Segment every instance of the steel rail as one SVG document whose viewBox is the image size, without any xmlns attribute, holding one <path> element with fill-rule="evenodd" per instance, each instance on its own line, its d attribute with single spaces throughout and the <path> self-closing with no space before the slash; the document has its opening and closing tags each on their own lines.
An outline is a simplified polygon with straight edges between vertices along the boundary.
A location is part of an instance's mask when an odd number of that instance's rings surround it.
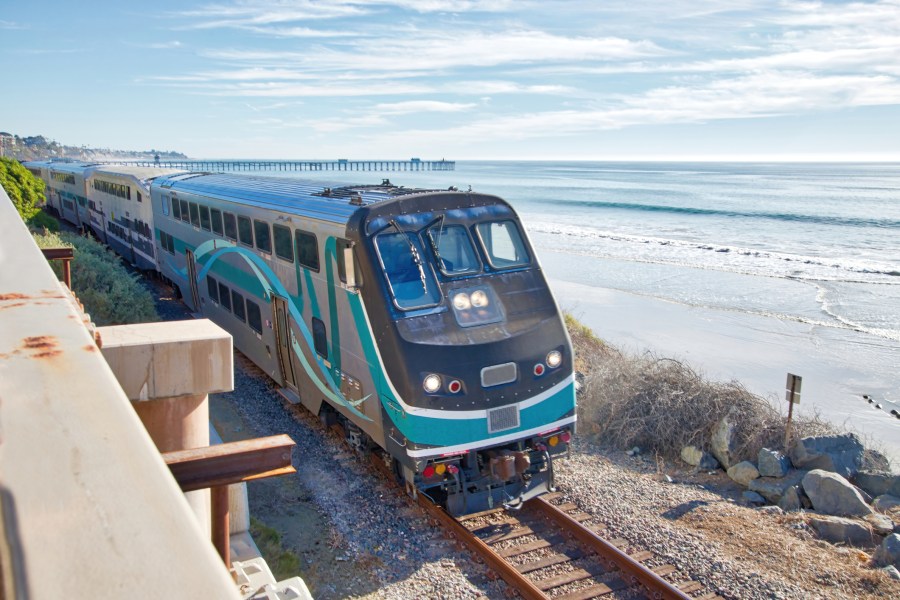
<svg viewBox="0 0 900 600">
<path fill-rule="evenodd" d="M 491 568 L 520 594 L 525 600 L 545 600 L 550 597 L 536 587 L 526 576 L 518 572 L 511 564 L 501 557 L 485 543 L 467 529 L 458 521 L 441 508 L 432 502 L 423 494 L 419 493 L 417 496 L 418 504 L 425 509 L 429 515 L 437 520 L 456 536 L 458 540 L 466 544 L 472 552 L 483 559 Z"/>
<path fill-rule="evenodd" d="M 693 597 L 686 594 L 651 570 L 574 519 L 542 497 L 538 497 L 528 501 L 525 505 L 533 508 L 575 536 L 581 542 L 596 550 L 604 557 L 616 564 L 621 570 L 634 578 L 648 589 L 654 598 L 661 598 L 667 600 L 689 600 Z"/>
</svg>

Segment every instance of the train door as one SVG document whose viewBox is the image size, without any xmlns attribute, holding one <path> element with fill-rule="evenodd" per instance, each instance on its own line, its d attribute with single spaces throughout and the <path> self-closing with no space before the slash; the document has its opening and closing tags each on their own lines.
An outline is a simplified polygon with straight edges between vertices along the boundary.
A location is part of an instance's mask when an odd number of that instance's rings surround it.
<svg viewBox="0 0 900 600">
<path fill-rule="evenodd" d="M 284 385 L 296 391 L 297 385 L 291 357 L 292 353 L 290 319 L 287 300 L 279 296 L 273 296 L 273 312 L 278 356 Z"/>
<path fill-rule="evenodd" d="M 199 292 L 197 284 L 197 276 L 196 263 L 193 251 L 185 249 L 186 259 L 187 276 L 189 281 L 193 310 L 197 312 L 201 312 Z"/>
</svg>

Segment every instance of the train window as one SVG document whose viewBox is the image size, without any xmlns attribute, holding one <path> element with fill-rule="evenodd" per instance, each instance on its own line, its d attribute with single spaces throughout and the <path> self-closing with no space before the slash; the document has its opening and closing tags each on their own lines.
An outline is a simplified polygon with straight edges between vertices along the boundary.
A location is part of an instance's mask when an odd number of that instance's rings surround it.
<svg viewBox="0 0 900 600">
<path fill-rule="evenodd" d="M 217 303 L 219 302 L 218 284 L 214 278 L 210 276 L 207 276 L 208 293 L 211 300 Z"/>
<path fill-rule="evenodd" d="M 200 222 L 201 228 L 207 231 L 211 231 L 210 222 L 210 218 L 209 207 L 202 205 L 199 206 L 200 214 Z"/>
<path fill-rule="evenodd" d="M 292 263 L 294 259 L 292 242 L 290 229 L 286 227 L 277 224 L 273 224 L 273 230 L 275 253 L 278 257 Z"/>
<path fill-rule="evenodd" d="M 225 236 L 228 238 L 237 241 L 237 231 L 236 220 L 234 215 L 230 213 L 224 213 L 224 226 Z"/>
<path fill-rule="evenodd" d="M 245 321 L 245 307 L 244 300 L 243 296 L 236 291 L 232 289 L 232 309 L 235 316 L 236 317 L 243 322 Z"/>
<path fill-rule="evenodd" d="M 517 227 L 513 221 L 507 220 L 477 224 L 477 230 L 486 254 L 492 266 L 496 268 L 507 268 L 525 265 L 529 263 L 530 259 L 521 236 Z"/>
<path fill-rule="evenodd" d="M 169 198 L 166 196 L 161 196 L 161 201 L 163 212 L 165 216 L 170 216 L 170 209 Z M 177 202 L 176 205 L 177 207 Z"/>
<path fill-rule="evenodd" d="M 271 236 L 269 226 L 269 224 L 263 221 L 254 220 L 254 227 L 256 242 L 256 248 L 266 253 L 271 253 L 272 251 Z"/>
<path fill-rule="evenodd" d="M 311 233 L 299 230 L 295 230 L 295 243 L 298 263 L 307 268 L 319 272 L 319 256 L 316 236 Z"/>
<path fill-rule="evenodd" d="M 231 302 L 230 289 L 226 286 L 220 282 L 218 283 L 219 290 L 219 294 L 222 307 L 231 312 Z"/>
<path fill-rule="evenodd" d="M 445 226 L 441 223 L 430 228 L 427 233 L 428 237 L 437 259 L 442 272 L 447 275 L 454 275 L 474 272 L 480 270 L 480 261 L 465 227 L 458 225 Z"/>
<path fill-rule="evenodd" d="M 238 216 L 238 229 L 240 242 L 251 247 L 253 246 L 253 233 L 251 221 L 248 217 Z"/>
<path fill-rule="evenodd" d="M 190 217 L 190 223 L 195 227 L 199 228 L 200 224 L 199 209 L 198 205 L 194 202 L 189 203 Z"/>
<path fill-rule="evenodd" d="M 189 222 L 189 211 L 188 202 L 184 200 L 180 200 L 180 216 L 181 220 L 185 222 Z"/>
<path fill-rule="evenodd" d="M 142 202 L 142 196 L 141 192 L 136 192 L 136 198 L 138 203 Z"/>
<path fill-rule="evenodd" d="M 212 208 L 211 211 L 211 221 L 212 231 L 220 236 L 223 235 L 223 229 L 222 214 L 220 210 Z"/>
<path fill-rule="evenodd" d="M 247 317 L 247 322 L 251 329 L 260 334 L 262 333 L 262 324 L 260 306 L 248 298 L 246 299 Z"/>
<path fill-rule="evenodd" d="M 417 235 L 398 231 L 389 233 L 381 233 L 375 237 L 375 243 L 381 263 L 387 277 L 396 306 L 403 310 L 408 310 L 438 305 L 441 299 L 441 293 L 434 278 L 430 265 L 423 258 L 424 254 L 421 241 Z"/>
<path fill-rule="evenodd" d="M 328 359 L 327 341 L 327 334 L 326 327 L 323 321 L 315 317 L 312 317 L 312 326 L 315 350 L 322 358 L 326 360 Z"/>
</svg>

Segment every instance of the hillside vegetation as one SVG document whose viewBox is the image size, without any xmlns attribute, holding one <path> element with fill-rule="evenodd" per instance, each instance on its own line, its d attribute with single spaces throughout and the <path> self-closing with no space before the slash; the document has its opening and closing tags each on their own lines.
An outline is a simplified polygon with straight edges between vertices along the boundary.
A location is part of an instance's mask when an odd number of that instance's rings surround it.
<svg viewBox="0 0 900 600">
<path fill-rule="evenodd" d="M 71 269 L 73 291 L 84 306 L 85 311 L 98 326 L 115 325 L 159 321 L 152 296 L 140 283 L 140 276 L 126 270 L 118 256 L 101 244 L 90 238 L 68 232 L 54 233 L 45 230 L 41 233 L 32 233 L 39 248 L 67 246 L 75 248 Z M 59 261 L 52 261 L 51 266 L 60 278 L 62 268 Z"/>
</svg>

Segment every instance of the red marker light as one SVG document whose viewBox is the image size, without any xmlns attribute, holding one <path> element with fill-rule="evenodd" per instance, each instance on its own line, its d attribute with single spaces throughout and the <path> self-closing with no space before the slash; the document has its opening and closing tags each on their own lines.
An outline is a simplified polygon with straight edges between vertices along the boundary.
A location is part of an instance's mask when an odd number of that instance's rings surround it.
<svg viewBox="0 0 900 600">
<path fill-rule="evenodd" d="M 535 365 L 534 370 L 534 374 L 539 377 L 543 375 L 545 371 L 545 368 L 543 364 L 539 363 Z"/>
<path fill-rule="evenodd" d="M 435 469 L 433 465 L 428 465 L 423 471 L 423 475 L 425 478 L 429 478 L 433 477 L 435 473 Z"/>
<path fill-rule="evenodd" d="M 567 431 L 562 433 L 561 433 L 559 437 L 562 442 L 566 443 L 570 442 L 571 438 L 571 434 Z"/>
<path fill-rule="evenodd" d="M 452 474 L 455 474 L 459 472 L 459 468 L 455 465 L 451 464 L 447 466 L 447 471 Z"/>
<path fill-rule="evenodd" d="M 455 394 L 460 392 L 462 387 L 460 381 L 456 380 L 454 380 L 449 383 L 448 388 L 450 392 Z"/>
</svg>

